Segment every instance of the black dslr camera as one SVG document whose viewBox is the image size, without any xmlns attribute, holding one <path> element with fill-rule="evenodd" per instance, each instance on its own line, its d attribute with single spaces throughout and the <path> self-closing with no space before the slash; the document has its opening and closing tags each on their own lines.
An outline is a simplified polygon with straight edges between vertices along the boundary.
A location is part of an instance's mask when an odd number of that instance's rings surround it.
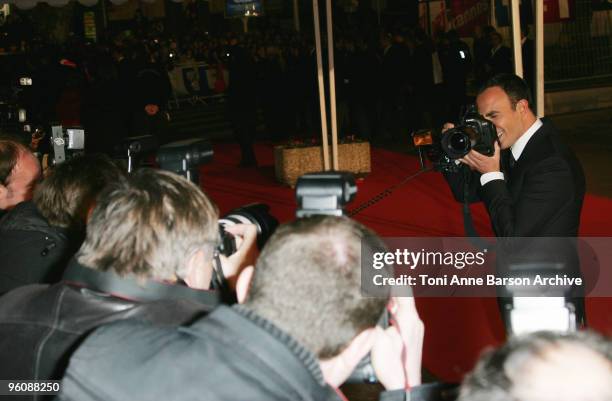
<svg viewBox="0 0 612 401">
<path fill-rule="evenodd" d="M 341 216 L 346 214 L 344 208 L 349 203 L 356 197 L 357 188 L 353 174 L 345 172 L 327 171 L 325 172 L 309 173 L 299 177 L 296 186 L 296 198 L 298 205 L 296 216 L 298 218 L 308 217 L 314 215 L 330 215 Z"/>
<path fill-rule="evenodd" d="M 257 245 L 260 250 L 275 230 L 278 225 L 278 220 L 269 213 L 269 206 L 261 203 L 255 203 L 240 207 L 231 211 L 219 220 L 219 229 L 221 242 L 218 248 L 218 252 L 228 257 L 237 250 L 234 236 L 225 230 L 225 227 L 237 224 L 252 224 L 256 226 L 257 230 Z"/>
<path fill-rule="evenodd" d="M 173 172 L 182 176 L 199 186 L 199 172 L 201 165 L 210 162 L 213 156 L 213 150 L 211 145 L 206 141 L 199 138 L 190 138 L 165 144 L 158 149 L 156 156 L 156 160 L 161 169 Z"/>
<path fill-rule="evenodd" d="M 472 104 L 459 123 L 453 128 L 443 133 L 436 135 L 432 134 L 430 130 L 424 130 L 413 133 L 413 141 L 419 152 L 420 162 L 424 164 L 424 154 L 433 164 L 437 171 L 455 171 L 459 168 L 455 161 L 469 153 L 472 149 L 486 156 L 492 156 L 494 152 L 494 144 L 498 139 L 496 129 L 492 122 L 480 115 Z"/>
</svg>

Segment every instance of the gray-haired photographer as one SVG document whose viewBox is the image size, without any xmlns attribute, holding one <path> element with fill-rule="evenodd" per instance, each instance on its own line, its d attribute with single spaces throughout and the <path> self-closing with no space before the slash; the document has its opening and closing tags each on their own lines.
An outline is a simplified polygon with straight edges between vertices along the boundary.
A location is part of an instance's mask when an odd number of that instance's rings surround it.
<svg viewBox="0 0 612 401">
<path fill-rule="evenodd" d="M 404 400 L 408 391 L 412 400 L 434 398 L 421 398 L 420 373 L 423 327 L 412 298 L 394 299 L 390 307 L 395 324 L 384 330 L 375 325 L 389 303 L 389 298 L 370 298 L 361 296 L 361 250 L 363 246 L 374 248 L 382 246 L 379 238 L 364 226 L 345 217 L 314 216 L 296 220 L 277 229 L 264 248 L 254 267 L 243 269 L 236 286 L 238 299 L 242 304 L 231 307 L 220 306 L 207 316 L 179 329 L 165 329 L 131 321 L 104 326 L 89 336 L 72 358 L 63 383 L 62 400 L 146 400 L 154 398 L 236 400 L 338 400 L 343 398 L 338 388 L 351 374 L 361 359 L 371 351 L 373 364 L 379 379 L 390 391 L 381 396 L 388 400 Z"/>
<path fill-rule="evenodd" d="M 98 196 L 87 225 L 87 232 L 82 246 L 69 264 L 60 282 L 52 285 L 30 285 L 17 288 L 0 298 L 0 378 L 36 380 L 61 378 L 70 355 L 81 340 L 95 327 L 116 320 L 131 318 L 159 325 L 177 325 L 186 323 L 211 310 L 219 303 L 219 291 L 208 291 L 213 273 L 213 260 L 219 240 L 218 212 L 216 208 L 198 187 L 178 175 L 161 170 L 141 169 L 126 177 L 120 176 Z M 256 256 L 256 227 L 249 225 L 235 225 L 226 229 L 237 239 L 237 252 L 226 258 L 221 255 L 223 273 L 231 287 L 237 275 L 244 267 L 253 263 Z M 69 168 L 76 158 L 59 165 L 56 170 Z"/>
</svg>

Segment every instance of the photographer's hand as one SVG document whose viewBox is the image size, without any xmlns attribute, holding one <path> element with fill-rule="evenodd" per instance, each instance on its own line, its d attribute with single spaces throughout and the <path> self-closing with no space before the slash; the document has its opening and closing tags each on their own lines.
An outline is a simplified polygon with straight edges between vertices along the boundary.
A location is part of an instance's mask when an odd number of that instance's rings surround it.
<svg viewBox="0 0 612 401">
<path fill-rule="evenodd" d="M 225 231 L 233 235 L 235 239 L 237 251 L 228 257 L 220 255 L 221 262 L 223 273 L 231 289 L 235 291 L 235 286 L 238 276 L 243 269 L 249 266 L 254 266 L 259 253 L 256 245 L 257 235 L 257 229 L 255 225 L 251 224 L 238 224 L 231 226 L 225 226 Z"/>
<path fill-rule="evenodd" d="M 476 170 L 482 174 L 493 172 L 500 172 L 500 148 L 499 144 L 496 140 L 494 143 L 494 154 L 491 156 L 487 156 L 473 150 L 472 150 L 465 156 L 458 160 L 461 162 L 469 166 L 472 170 Z"/>
<path fill-rule="evenodd" d="M 417 312 L 413 297 L 402 297 L 400 298 L 392 298 L 389 304 L 389 309 L 392 316 L 392 325 L 384 331 L 380 330 L 379 335 L 371 353 L 372 363 L 377 377 L 387 390 L 407 389 L 421 384 L 421 366 L 424 332 L 424 325 Z"/>
<path fill-rule="evenodd" d="M 450 129 L 454 128 L 456 126 L 452 123 L 448 122 L 444 124 L 442 128 L 442 133 L 444 133 Z"/>
</svg>

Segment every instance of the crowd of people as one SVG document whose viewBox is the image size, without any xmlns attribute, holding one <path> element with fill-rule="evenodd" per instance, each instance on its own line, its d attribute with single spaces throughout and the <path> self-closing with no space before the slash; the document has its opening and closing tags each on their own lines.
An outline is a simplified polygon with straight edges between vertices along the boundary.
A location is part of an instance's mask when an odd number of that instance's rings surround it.
<svg viewBox="0 0 612 401">
<path fill-rule="evenodd" d="M 167 106 L 174 93 L 167 73 L 176 67 L 202 63 L 217 71 L 217 82 L 200 85 L 197 95 L 226 93 L 229 97 L 227 119 L 233 124 L 236 137 L 246 150 L 257 134 L 258 110 L 263 117 L 266 137 L 279 141 L 301 134 L 315 135 L 321 128 L 314 39 L 307 35 L 276 30 L 217 35 L 194 26 L 193 30 L 180 36 L 168 33 L 161 24 L 149 24 L 147 29 L 119 32 L 95 43 L 72 38 L 62 47 L 53 46 L 35 35 L 10 47 L 29 58 L 19 67 L 34 77 L 32 122 L 45 125 L 56 120 L 67 125 L 83 125 L 88 133 L 88 147 L 93 151 L 111 152 L 113 146 L 127 136 L 154 135 L 162 142 L 170 141 L 175 133 L 169 132 Z M 458 121 L 470 94 L 488 77 L 513 70 L 512 53 L 501 34 L 489 26 L 475 29 L 471 49 L 455 31 L 439 32 L 432 38 L 418 27 L 359 34 L 341 30 L 335 37 L 335 64 L 337 115 L 340 136 L 353 136 L 376 141 L 386 139 L 407 140 L 410 133 L 422 128 L 436 127 L 447 121 Z M 527 82 L 532 83 L 533 47 L 525 30 L 523 40 L 524 60 Z M 223 70 L 229 71 L 229 82 L 224 82 Z M 244 163 L 252 164 L 251 156 L 247 154 Z"/>
<path fill-rule="evenodd" d="M 26 146 L 11 139 L 0 139 L 0 259 L 4 260 L 0 268 L 0 378 L 12 380 L 61 380 L 60 400 L 240 399 L 259 400 L 346 400 L 339 387 L 369 358 L 368 382 L 377 381 L 384 387 L 380 400 L 543 401 L 581 400 L 606 401 L 612 397 L 612 341 L 591 331 L 543 332 L 513 336 L 500 349 L 487 351 L 459 387 L 446 383 L 421 383 L 424 326 L 412 297 L 364 297 L 361 288 L 363 255 L 387 249 L 381 237 L 351 218 L 319 215 L 298 219 L 280 226 L 260 251 L 257 247 L 257 228 L 250 223 L 224 227 L 236 240 L 236 252 L 221 255 L 218 208 L 197 186 L 181 176 L 166 171 L 142 168 L 128 175 L 105 155 L 76 156 L 54 167 L 43 180 L 39 162 Z M 493 157 L 471 154 L 459 160 L 473 169 L 477 189 L 491 215 L 494 229 L 499 236 L 542 235 L 576 231 L 584 191 L 580 192 L 581 170 L 567 170 L 573 156 L 539 149 L 540 160 L 531 157 L 537 147 L 527 145 L 515 162 L 532 168 L 505 170 L 499 178 L 500 151 L 507 155 L 524 134 L 523 127 L 530 126 L 527 141 L 543 146 L 551 141 L 555 152 L 561 149 L 548 125 L 540 123 L 529 109 L 529 90 L 523 80 L 508 73 L 490 79 L 477 95 L 478 108 L 500 128 L 501 136 Z M 506 201 L 505 180 L 517 180 L 521 174 L 527 184 L 510 188 L 519 206 L 530 199 L 526 193 L 548 194 L 557 203 L 534 216 L 513 213 L 513 202 Z M 548 188 L 543 188 L 538 174 L 546 174 Z M 554 166 L 553 170 L 539 171 L 542 164 Z M 31 399 L 40 399 L 41 393 L 29 394 Z"/>
<path fill-rule="evenodd" d="M 197 61 L 228 65 L 228 114 L 242 148 L 242 165 L 256 164 L 251 146 L 256 134 L 256 108 L 261 107 L 269 137 L 280 140 L 294 129 L 314 130 L 319 126 L 314 46 L 299 36 L 258 34 L 213 37 L 203 32 L 175 39 L 154 28 L 146 37 L 121 35 L 104 44 L 72 46 L 56 53 L 35 42 L 22 46 L 28 54 L 39 56 L 31 71 L 34 81 L 42 83 L 36 94 L 40 115 L 85 125 L 90 139 L 86 155 L 74 156 L 44 172 L 29 146 L 10 138 L 0 138 L 0 378 L 7 380 L 63 380 L 59 400 L 146 400 L 155 399 L 344 400 L 340 387 L 367 357 L 371 366 L 369 380 L 382 384 L 381 400 L 539 401 L 612 400 L 612 342 L 590 331 L 560 333 L 544 332 L 510 338 L 501 348 L 485 353 L 460 386 L 421 382 L 424 327 L 413 297 L 363 297 L 361 289 L 362 256 L 366 250 L 386 250 L 380 236 L 349 217 L 313 216 L 281 225 L 261 250 L 257 248 L 257 228 L 250 223 L 224 227 L 236 240 L 236 251 L 227 256 L 219 251 L 220 240 L 218 207 L 195 184 L 172 172 L 143 168 L 128 174 L 104 153 L 112 153 L 112 145 L 126 136 L 149 133 L 165 141 L 166 105 L 171 92 L 167 72 L 175 64 Z M 445 175 L 458 201 L 483 200 L 499 237 L 558 235 L 577 236 L 584 193 L 584 174 L 574 155 L 559 142 L 553 127 L 535 117 L 528 84 L 511 72 L 511 53 L 497 31 L 487 28 L 476 34 L 472 52 L 454 30 L 437 36 L 435 43 L 420 29 L 383 33 L 372 40 L 341 35 L 336 38 L 336 80 L 341 131 L 367 138 L 399 138 L 416 128 L 456 120 L 467 95 L 469 79 L 484 82 L 475 99 L 480 113 L 494 125 L 499 139 L 489 157 L 473 151 L 458 160 L 471 168 Z M 54 86 L 60 75 L 69 85 Z"/>
</svg>

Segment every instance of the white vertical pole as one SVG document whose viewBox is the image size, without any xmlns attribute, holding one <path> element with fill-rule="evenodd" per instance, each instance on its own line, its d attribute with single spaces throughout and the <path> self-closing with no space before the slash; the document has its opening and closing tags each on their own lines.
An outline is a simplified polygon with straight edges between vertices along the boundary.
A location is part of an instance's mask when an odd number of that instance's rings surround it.
<svg viewBox="0 0 612 401">
<path fill-rule="evenodd" d="M 535 25 L 536 31 L 535 40 L 536 50 L 535 61 L 536 65 L 535 67 L 536 75 L 534 84 L 536 87 L 535 94 L 536 92 L 536 109 L 538 117 L 543 117 L 545 112 L 544 107 L 545 107 L 544 100 L 545 93 L 544 92 L 544 27 L 543 29 L 544 21 L 544 7 L 542 1 L 535 0 Z"/>
<path fill-rule="evenodd" d="M 522 78 L 523 76 L 522 53 L 521 38 L 520 17 L 519 0 L 511 0 L 511 6 L 512 16 L 511 20 L 512 28 L 513 39 L 514 63 L 514 68 L 515 74 Z"/>
<path fill-rule="evenodd" d="M 317 67 L 320 107 L 321 118 L 322 138 L 324 169 L 329 170 L 330 168 L 329 153 L 328 139 L 325 94 L 322 59 L 321 53 L 322 55 L 320 32 L 318 0 L 313 0 L 313 9 L 314 25 L 316 49 Z"/>
<path fill-rule="evenodd" d="M 294 23 L 294 27 L 296 32 L 300 32 L 300 22 L 299 13 L 298 0 L 293 0 L 293 11 Z"/>
<path fill-rule="evenodd" d="M 331 0 L 326 0 L 327 16 L 327 30 L 328 46 L 329 70 L 330 104 L 332 135 L 332 162 L 333 170 L 338 170 L 338 165 L 337 120 L 335 81 L 334 50 L 332 14 Z"/>
</svg>

